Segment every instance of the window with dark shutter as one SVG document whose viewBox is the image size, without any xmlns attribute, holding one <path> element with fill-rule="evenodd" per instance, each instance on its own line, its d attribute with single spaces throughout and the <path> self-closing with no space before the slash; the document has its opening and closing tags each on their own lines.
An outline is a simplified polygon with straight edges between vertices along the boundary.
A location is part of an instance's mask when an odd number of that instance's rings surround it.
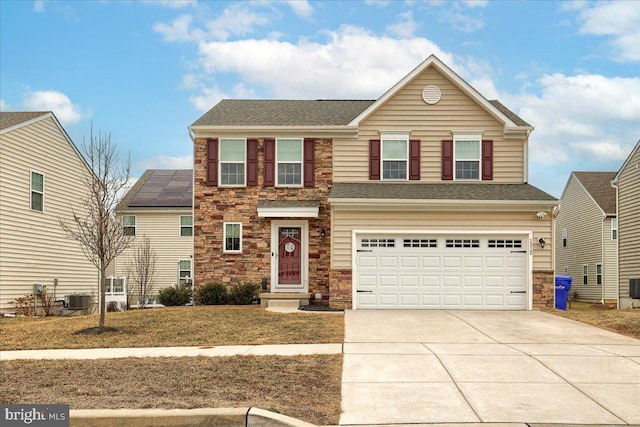
<svg viewBox="0 0 640 427">
<path fill-rule="evenodd" d="M 315 183 L 315 143 L 314 139 L 304 139 L 304 187 L 313 187 Z"/>
<path fill-rule="evenodd" d="M 258 185 L 258 139 L 247 139 L 247 186 L 254 186 Z"/>
<path fill-rule="evenodd" d="M 482 140 L 482 180 L 493 180 L 493 140 Z"/>
<path fill-rule="evenodd" d="M 453 140 L 442 140 L 442 165 L 441 176 L 442 180 L 453 180 Z"/>
<path fill-rule="evenodd" d="M 409 140 L 409 180 L 420 180 L 420 140 Z"/>
<path fill-rule="evenodd" d="M 369 180 L 380 180 L 380 169 L 381 157 L 380 159 L 381 151 L 381 140 L 369 140 Z"/>
<path fill-rule="evenodd" d="M 264 187 L 271 187 L 275 186 L 275 139 L 264 139 Z"/>
<path fill-rule="evenodd" d="M 206 181 L 207 185 L 218 186 L 218 139 L 207 139 L 207 177 Z"/>
</svg>

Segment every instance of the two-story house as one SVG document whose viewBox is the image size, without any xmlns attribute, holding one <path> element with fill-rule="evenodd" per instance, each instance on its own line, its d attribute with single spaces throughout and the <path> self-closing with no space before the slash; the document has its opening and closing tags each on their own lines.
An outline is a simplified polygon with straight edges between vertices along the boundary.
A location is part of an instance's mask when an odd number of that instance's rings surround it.
<svg viewBox="0 0 640 427">
<path fill-rule="evenodd" d="M 432 55 L 376 100 L 222 100 L 189 127 L 194 143 L 194 277 L 196 286 L 212 281 L 265 283 L 271 293 L 299 293 L 327 301 L 334 307 L 424 309 L 500 309 L 523 310 L 554 304 L 553 233 L 555 198 L 528 184 L 528 137 L 534 128 L 497 101 L 489 101 L 436 57 Z"/>
<path fill-rule="evenodd" d="M 82 202 L 90 196 L 85 182 L 90 170 L 77 148 L 52 112 L 0 112 L 0 311 L 14 311 L 16 307 L 9 302 L 34 292 L 34 285 L 46 286 L 48 295 L 55 295 L 55 299 L 62 299 L 67 295 L 78 293 L 97 295 L 99 271 L 85 256 L 79 243 L 69 238 L 60 225 L 61 220 L 72 223 L 74 212 L 81 214 L 85 212 Z"/>
<path fill-rule="evenodd" d="M 152 288 L 146 297 L 146 305 L 155 305 L 159 289 L 178 284 L 192 286 L 193 235 L 192 192 L 193 174 L 192 170 L 145 170 L 135 184 L 126 194 L 116 208 L 116 213 L 123 220 L 125 233 L 135 239 L 131 246 L 115 259 L 110 266 L 108 273 L 118 280 L 124 280 L 133 305 L 137 305 L 140 296 L 139 288 L 131 279 L 131 270 L 134 265 L 134 254 L 144 241 L 143 237 L 148 237 L 151 249 L 155 257 L 155 279 Z"/>
<path fill-rule="evenodd" d="M 618 243 L 619 265 L 619 308 L 640 307 L 640 140 L 638 142 L 613 179 L 612 184 L 617 189 L 618 209 L 618 222 L 619 236 Z"/>
<path fill-rule="evenodd" d="M 555 265 L 556 273 L 573 277 L 571 293 L 579 301 L 603 303 L 617 303 L 618 293 L 618 224 L 616 204 L 616 191 L 610 184 L 616 172 L 573 172 L 569 178 L 561 197 L 559 213 L 556 220 L 556 240 L 557 244 Z"/>
</svg>

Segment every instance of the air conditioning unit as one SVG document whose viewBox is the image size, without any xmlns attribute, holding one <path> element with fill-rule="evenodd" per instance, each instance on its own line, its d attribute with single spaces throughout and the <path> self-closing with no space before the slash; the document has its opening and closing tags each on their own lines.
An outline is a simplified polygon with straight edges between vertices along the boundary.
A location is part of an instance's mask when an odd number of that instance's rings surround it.
<svg viewBox="0 0 640 427">
<path fill-rule="evenodd" d="M 72 294 L 65 297 L 68 300 L 67 309 L 72 310 L 88 310 L 90 306 L 91 302 L 91 295 L 85 294 Z"/>
</svg>

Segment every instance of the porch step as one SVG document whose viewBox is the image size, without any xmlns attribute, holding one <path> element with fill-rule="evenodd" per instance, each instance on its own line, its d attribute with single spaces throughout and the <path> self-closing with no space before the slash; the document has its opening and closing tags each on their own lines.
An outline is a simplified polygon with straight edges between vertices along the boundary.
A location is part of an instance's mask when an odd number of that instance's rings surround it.
<svg viewBox="0 0 640 427">
<path fill-rule="evenodd" d="M 311 293 L 261 293 L 259 296 L 261 302 L 261 306 L 266 308 L 270 307 L 287 308 L 296 308 L 302 305 L 309 305 L 309 302 L 312 295 Z"/>
</svg>

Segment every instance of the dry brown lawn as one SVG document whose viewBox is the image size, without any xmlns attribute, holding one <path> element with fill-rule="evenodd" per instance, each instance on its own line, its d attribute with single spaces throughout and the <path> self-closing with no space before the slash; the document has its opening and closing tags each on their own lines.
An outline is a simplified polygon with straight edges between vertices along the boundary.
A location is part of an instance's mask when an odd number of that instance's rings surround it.
<svg viewBox="0 0 640 427">
<path fill-rule="evenodd" d="M 289 357 L 262 357 L 248 356 L 213 358 L 204 357 L 182 358 L 133 358 L 109 360 L 49 360 L 43 361 L 21 360 L 0 362 L 2 373 L 0 377 L 0 403 L 52 403 L 69 404 L 72 409 L 160 408 L 245 407 L 256 407 L 280 413 L 319 425 L 335 425 L 339 423 L 341 386 L 342 354 Z"/>
<path fill-rule="evenodd" d="M 252 357 L 134 358 L 103 360 L 30 360 L 0 361 L 0 403 L 65 403 L 76 409 L 242 407 L 256 407 L 273 411 L 321 425 L 338 423 L 340 415 L 342 355 L 315 355 L 290 357 Z M 106 326 L 113 329 L 100 335 L 93 332 L 98 322 L 97 315 L 68 317 L 28 318 L 0 318 L 0 350 L 72 348 L 247 345 L 260 344 L 341 343 L 344 338 L 344 315 L 313 313 L 274 313 L 255 306 L 200 306 L 137 310 L 107 314 Z"/>
<path fill-rule="evenodd" d="M 98 325 L 98 315 L 64 317 L 25 317 L 0 319 L 0 350 L 124 347 L 191 346 L 328 343 L 342 343 L 344 335 L 344 316 L 339 314 L 313 313 L 274 313 L 257 306 L 198 306 L 194 307 L 177 307 L 107 313 L 105 325 L 113 330 L 99 334 L 90 332 Z"/>
<path fill-rule="evenodd" d="M 614 307 L 600 304 L 593 304 L 577 302 L 573 301 L 566 311 L 551 309 L 546 310 L 550 313 L 592 325 L 624 335 L 635 338 L 640 339 L 640 309 L 626 309 L 618 310 Z"/>
</svg>

